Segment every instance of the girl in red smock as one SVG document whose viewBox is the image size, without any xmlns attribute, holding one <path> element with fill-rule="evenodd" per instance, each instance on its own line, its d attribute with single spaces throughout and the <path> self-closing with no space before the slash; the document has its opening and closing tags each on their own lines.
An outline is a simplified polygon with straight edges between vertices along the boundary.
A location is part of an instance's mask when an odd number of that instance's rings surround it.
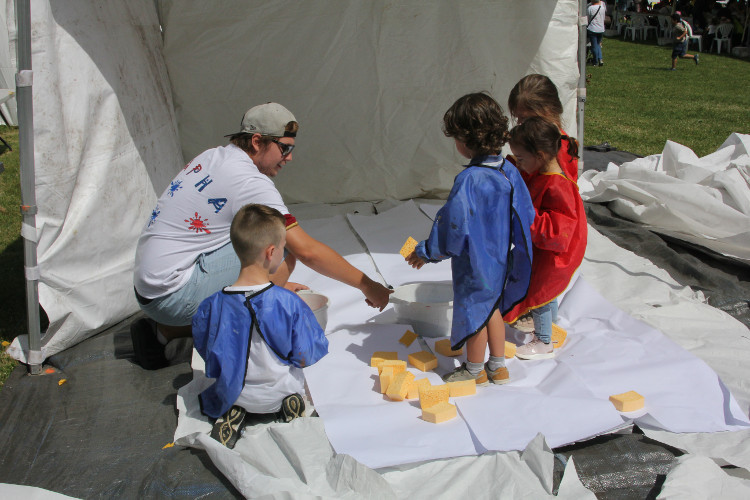
<svg viewBox="0 0 750 500">
<path fill-rule="evenodd" d="M 506 322 L 512 323 L 521 315 L 530 310 L 534 325 L 534 339 L 517 349 L 517 356 L 522 359 L 542 359 L 554 357 L 554 349 L 551 341 L 552 323 L 557 317 L 557 298 L 566 288 L 583 259 L 587 240 L 587 224 L 583 203 L 576 184 L 563 169 L 558 160 L 558 152 L 561 146 L 561 135 L 557 126 L 539 117 L 534 117 L 526 120 L 511 131 L 510 146 L 517 166 L 521 172 L 530 193 L 536 214 L 531 230 L 533 256 L 530 286 L 526 298 L 503 317 Z M 568 144 L 568 155 L 577 157 L 577 143 L 572 139 Z"/>
<path fill-rule="evenodd" d="M 561 146 L 557 153 L 557 161 L 567 178 L 577 183 L 578 171 L 577 145 L 575 146 L 576 154 L 569 154 L 570 145 L 576 140 L 567 136 L 562 127 L 562 117 L 563 109 L 556 86 L 547 76 L 539 74 L 532 74 L 524 77 L 516 84 L 509 94 L 508 103 L 508 109 L 518 125 L 522 124 L 526 119 L 536 116 L 541 117 L 556 125 L 561 135 Z"/>
</svg>

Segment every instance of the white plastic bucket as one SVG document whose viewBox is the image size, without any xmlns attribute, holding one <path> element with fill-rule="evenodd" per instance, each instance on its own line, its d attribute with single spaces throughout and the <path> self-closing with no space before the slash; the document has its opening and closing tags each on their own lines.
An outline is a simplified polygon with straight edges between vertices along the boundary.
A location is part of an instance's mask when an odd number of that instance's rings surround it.
<svg viewBox="0 0 750 500">
<path fill-rule="evenodd" d="M 317 321 L 323 330 L 325 331 L 327 323 L 327 312 L 329 301 L 328 297 L 310 290 L 301 290 L 297 292 L 297 295 L 310 307 L 314 314 Z"/>
<path fill-rule="evenodd" d="M 452 283 L 416 283 L 401 286 L 395 289 L 390 298 L 399 322 L 411 324 L 417 334 L 429 337 L 444 337 L 450 335 L 452 320 L 453 294 Z"/>
</svg>

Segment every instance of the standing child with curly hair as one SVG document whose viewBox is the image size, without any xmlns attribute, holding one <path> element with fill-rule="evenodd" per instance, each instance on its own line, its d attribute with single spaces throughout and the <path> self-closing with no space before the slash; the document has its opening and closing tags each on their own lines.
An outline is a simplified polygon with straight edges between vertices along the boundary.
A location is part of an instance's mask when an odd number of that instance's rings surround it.
<svg viewBox="0 0 750 500">
<path fill-rule="evenodd" d="M 418 270 L 427 262 L 436 262 L 451 257 L 454 298 L 451 344 L 454 349 L 467 345 L 467 362 L 444 377 L 445 382 L 476 379 L 477 385 L 504 384 L 510 380 L 504 357 L 505 343 L 505 327 L 502 316 L 525 296 L 529 283 L 531 267 L 531 244 L 529 229 L 535 215 L 530 197 L 518 170 L 501 156 L 500 151 L 508 138 L 508 121 L 498 103 L 486 93 L 476 93 L 463 96 L 452 105 L 443 118 L 445 135 L 454 139 L 457 151 L 471 162 L 456 176 L 453 187 L 445 204 L 438 213 L 428 239 L 420 242 L 406 261 Z M 489 362 L 484 363 L 488 343 L 490 352 Z"/>
<path fill-rule="evenodd" d="M 532 117 L 512 129 L 509 142 L 517 166 L 521 171 L 531 196 L 537 214 L 531 229 L 533 248 L 533 259 L 531 280 L 527 297 L 504 316 L 507 322 L 512 322 L 527 311 L 531 311 L 535 334 L 532 341 L 518 348 L 516 356 L 522 359 L 542 359 L 554 357 L 554 350 L 551 342 L 552 324 L 557 318 L 557 297 L 565 290 L 583 259 L 587 241 L 587 224 L 583 203 L 576 184 L 564 172 L 558 161 L 562 138 L 557 126 L 539 117 Z M 568 155 L 575 157 L 577 153 L 576 142 L 568 142 Z"/>
<path fill-rule="evenodd" d="M 563 107 L 559 97 L 557 88 L 548 76 L 537 74 L 531 74 L 522 78 L 511 91 L 508 98 L 509 111 L 519 125 L 529 118 L 536 116 L 541 117 L 556 125 L 561 135 L 561 147 L 557 155 L 557 162 L 570 180 L 577 183 L 578 173 L 578 157 L 568 154 L 569 144 L 574 143 L 577 151 L 578 146 L 576 140 L 567 136 L 562 127 L 562 119 Z"/>
</svg>

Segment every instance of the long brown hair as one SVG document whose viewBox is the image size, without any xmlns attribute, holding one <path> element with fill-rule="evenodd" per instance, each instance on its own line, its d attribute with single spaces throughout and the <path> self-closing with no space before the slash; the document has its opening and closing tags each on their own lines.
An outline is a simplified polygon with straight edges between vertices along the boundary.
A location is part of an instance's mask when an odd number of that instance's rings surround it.
<svg viewBox="0 0 750 500">
<path fill-rule="evenodd" d="M 525 109 L 537 116 L 543 117 L 562 128 L 561 118 L 563 107 L 560 101 L 557 88 L 548 76 L 537 74 L 531 74 L 522 78 L 512 89 L 508 98 L 508 107 L 512 116 L 517 117 L 518 109 Z"/>
</svg>

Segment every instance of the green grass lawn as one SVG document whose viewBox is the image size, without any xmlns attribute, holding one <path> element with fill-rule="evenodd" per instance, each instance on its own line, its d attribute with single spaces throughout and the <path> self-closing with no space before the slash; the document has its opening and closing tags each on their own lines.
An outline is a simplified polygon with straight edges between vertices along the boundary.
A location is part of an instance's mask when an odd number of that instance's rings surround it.
<svg viewBox="0 0 750 500">
<path fill-rule="evenodd" d="M 603 42 L 604 67 L 587 67 L 588 82 L 585 115 L 584 144 L 591 145 L 607 141 L 619 149 L 645 156 L 662 152 L 666 141 L 670 140 L 689 147 L 699 156 L 704 156 L 716 150 L 732 132 L 750 133 L 750 61 L 721 55 L 702 53 L 697 67 L 691 59 L 677 59 L 677 71 L 671 71 L 671 47 L 605 38 Z"/>
<path fill-rule="evenodd" d="M 0 136 L 12 146 L 12 152 L 0 144 L 0 160 L 4 165 L 5 171 L 0 174 L 0 274 L 4 282 L 0 290 L 0 343 L 9 342 L 26 329 L 25 308 L 25 287 L 23 265 L 23 248 L 20 232 L 22 217 L 20 211 L 20 191 L 18 145 L 18 128 L 0 126 Z M 4 348 L 0 348 L 0 389 L 3 385 L 5 380 L 15 366 L 15 361 L 5 354 Z"/>
<path fill-rule="evenodd" d="M 671 64 L 671 46 L 628 42 L 617 39 L 605 39 L 603 46 L 605 67 L 587 67 L 586 72 L 590 76 L 587 88 L 585 127 L 585 145 L 592 145 L 607 141 L 619 149 L 641 155 L 660 154 L 667 139 L 690 147 L 699 156 L 704 156 L 716 150 L 732 132 L 750 133 L 750 93 L 747 89 L 750 81 L 750 61 L 704 53 L 698 66 L 688 59 L 678 60 L 677 71 L 669 71 Z M 0 156 L 6 170 L 0 176 L 0 273 L 5 283 L 0 289 L 0 305 L 2 312 L 0 323 L 0 342 L 8 342 L 26 330 L 22 242 L 19 235 L 21 226 L 18 151 L 18 132 L 16 128 L 0 127 L 0 135 L 12 145 L 14 151 L 5 151 Z M 16 363 L 0 351 L 0 388 Z"/>
</svg>

